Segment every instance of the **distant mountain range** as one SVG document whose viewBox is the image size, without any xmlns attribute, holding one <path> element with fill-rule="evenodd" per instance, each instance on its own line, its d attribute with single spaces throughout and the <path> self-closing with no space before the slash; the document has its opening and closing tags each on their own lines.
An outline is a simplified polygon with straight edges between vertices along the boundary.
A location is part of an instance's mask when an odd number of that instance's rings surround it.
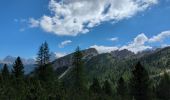
<svg viewBox="0 0 170 100">
<path fill-rule="evenodd" d="M 24 65 L 25 70 L 24 68 L 26 74 L 27 74 L 34 70 L 36 66 L 35 65 L 36 62 L 35 59 L 31 58 L 25 59 L 27 58 L 21 58 L 22 61 Z M 11 70 L 13 64 L 15 61 L 17 57 L 10 56 L 6 56 L 4 59 L 0 60 L 0 70 L 2 68 L 4 64 L 7 64 Z M 53 60 L 57 59 L 55 53 L 51 52 L 50 55 L 51 55 L 50 60 L 51 61 L 55 61 Z"/>
<path fill-rule="evenodd" d="M 3 60 L 0 60 L 0 63 L 7 64 L 13 64 L 15 61 L 17 57 L 10 56 L 6 56 Z M 26 65 L 31 64 L 35 64 L 35 60 L 32 58 L 28 59 L 22 58 L 21 59 L 24 65 L 25 64 Z"/>
<path fill-rule="evenodd" d="M 34 64 L 35 64 L 35 60 L 30 58 L 30 59 L 21 58 L 22 61 L 24 65 L 25 70 L 24 68 L 26 74 L 30 73 L 35 67 Z M 9 69 L 12 69 L 12 66 L 15 61 L 17 57 L 10 56 L 6 56 L 3 60 L 0 60 L 0 70 L 2 68 L 4 64 L 7 64 L 9 67 Z"/>
</svg>

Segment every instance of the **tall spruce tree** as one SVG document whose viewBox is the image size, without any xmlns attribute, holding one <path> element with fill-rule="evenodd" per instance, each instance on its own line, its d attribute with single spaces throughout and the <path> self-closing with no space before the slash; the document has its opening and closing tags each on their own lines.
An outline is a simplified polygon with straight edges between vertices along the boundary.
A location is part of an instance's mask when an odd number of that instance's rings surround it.
<svg viewBox="0 0 170 100">
<path fill-rule="evenodd" d="M 157 87 L 156 88 L 157 93 L 157 97 L 162 100 L 170 100 L 170 76 L 165 72 L 166 73 L 162 76 L 160 81 Z"/>
<path fill-rule="evenodd" d="M 104 93 L 105 94 L 109 96 L 110 96 L 114 95 L 112 93 L 112 88 L 108 80 L 105 80 L 104 84 L 102 88 Z"/>
<path fill-rule="evenodd" d="M 24 75 L 24 67 L 20 57 L 17 57 L 16 61 L 14 62 L 12 72 L 16 79 L 17 78 L 22 78 Z"/>
<path fill-rule="evenodd" d="M 83 56 L 82 52 L 81 52 L 79 47 L 77 47 L 76 51 L 74 53 L 72 58 L 73 62 L 72 65 L 72 69 L 70 71 L 70 77 L 69 77 L 71 80 L 71 82 L 69 82 L 70 88 L 72 91 L 71 90 L 69 95 L 71 96 L 70 100 L 87 100 L 87 95 L 85 95 L 87 92 L 85 80 L 86 80 L 85 78 L 84 67 Z"/>
<path fill-rule="evenodd" d="M 9 72 L 7 64 L 4 64 L 2 71 L 2 77 L 4 81 L 8 80 L 10 75 L 10 72 Z"/>
<path fill-rule="evenodd" d="M 89 94 L 90 100 L 101 100 L 102 98 L 102 89 L 100 85 L 100 83 L 96 77 L 95 79 L 94 77 L 93 82 L 90 87 L 89 90 L 90 96 Z"/>
<path fill-rule="evenodd" d="M 42 44 L 39 49 L 36 60 L 38 66 L 43 66 L 44 65 L 43 60 L 43 44 Z"/>
<path fill-rule="evenodd" d="M 80 91 L 85 89 L 85 79 L 84 70 L 83 66 L 84 68 L 84 63 L 82 59 L 83 57 L 82 53 L 81 52 L 79 47 L 77 47 L 75 54 L 74 52 L 73 61 L 73 80 L 74 78 L 73 82 L 74 80 L 73 85 L 75 86 L 72 86 L 76 88 L 75 89 L 79 91 L 80 89 Z"/>
<path fill-rule="evenodd" d="M 102 90 L 99 82 L 97 78 L 95 78 L 94 77 L 93 82 L 89 89 L 90 91 L 91 92 L 95 94 L 100 94 Z"/>
<path fill-rule="evenodd" d="M 120 100 L 124 100 L 127 94 L 127 87 L 125 82 L 122 76 L 118 81 L 117 84 L 117 88 L 116 88 L 118 96 L 122 99 Z"/>
<path fill-rule="evenodd" d="M 50 56 L 48 44 L 49 43 L 46 42 L 42 43 L 42 44 L 39 49 L 37 56 L 36 61 L 38 65 L 39 66 L 43 66 L 47 64 L 49 64 L 50 60 Z"/>
<path fill-rule="evenodd" d="M 54 71 L 50 63 L 50 53 L 48 52 L 50 52 L 47 42 L 44 42 L 40 47 L 37 55 L 37 59 L 36 59 L 38 67 L 37 72 L 39 79 L 44 81 L 47 82 L 52 81 L 54 78 Z"/>
<path fill-rule="evenodd" d="M 130 91 L 131 97 L 135 100 L 150 100 L 150 91 L 151 93 L 150 88 L 150 81 L 149 76 L 147 72 L 143 66 L 142 66 L 140 62 L 138 62 L 136 66 L 135 65 L 133 72 L 132 70 L 132 75 L 130 81 L 130 85 L 129 83 L 130 87 Z"/>
<path fill-rule="evenodd" d="M 48 64 L 50 61 L 50 53 L 49 49 L 48 44 L 49 43 L 45 42 L 43 48 L 44 58 L 43 56 L 44 60 L 44 64 Z"/>
</svg>

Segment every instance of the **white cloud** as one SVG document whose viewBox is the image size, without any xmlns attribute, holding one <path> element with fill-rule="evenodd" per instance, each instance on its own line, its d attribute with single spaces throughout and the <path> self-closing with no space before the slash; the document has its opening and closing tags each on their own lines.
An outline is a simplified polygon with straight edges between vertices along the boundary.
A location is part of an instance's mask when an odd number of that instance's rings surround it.
<svg viewBox="0 0 170 100">
<path fill-rule="evenodd" d="M 59 44 L 60 49 L 61 48 L 63 48 L 67 45 L 73 42 L 70 40 L 66 40 L 62 42 Z"/>
<path fill-rule="evenodd" d="M 64 56 L 68 54 L 65 53 L 57 52 L 55 52 L 56 58 L 59 58 Z"/>
<path fill-rule="evenodd" d="M 121 47 L 109 46 L 110 47 L 106 46 L 100 46 L 96 45 L 89 47 L 91 48 L 95 48 L 100 52 L 98 53 L 112 52 L 110 51 L 121 50 L 126 49 L 135 53 L 137 53 L 144 50 L 148 49 L 152 49 L 152 47 L 150 46 L 145 45 L 146 42 L 148 42 L 148 40 L 147 36 L 143 33 L 140 34 L 136 37 L 135 37 L 133 41 L 127 45 L 125 45 Z"/>
<path fill-rule="evenodd" d="M 110 38 L 109 40 L 114 42 L 115 41 L 119 40 L 118 39 L 117 37 L 112 37 L 114 38 Z"/>
<path fill-rule="evenodd" d="M 29 24 L 31 28 L 38 27 L 39 25 L 39 21 L 32 18 L 30 18 L 29 21 L 30 24 Z"/>
<path fill-rule="evenodd" d="M 75 36 L 81 33 L 85 33 L 89 32 L 90 29 L 96 26 L 101 24 L 102 22 L 109 21 L 117 21 L 131 17 L 137 13 L 141 11 L 143 11 L 148 8 L 152 5 L 157 3 L 157 0 L 64 0 L 58 1 L 54 0 L 50 0 L 49 4 L 49 8 L 52 13 L 52 15 L 45 15 L 41 17 L 41 18 L 37 20 L 33 19 L 32 20 L 31 26 L 35 27 L 36 26 L 37 28 L 37 25 L 47 32 L 55 33 L 56 35 L 60 35 Z"/>
<path fill-rule="evenodd" d="M 162 44 L 161 46 L 162 48 L 166 47 L 170 47 L 170 45 L 168 44 Z"/>
<path fill-rule="evenodd" d="M 94 48 L 100 53 L 105 53 L 113 51 L 118 50 L 118 47 L 113 47 L 109 46 L 111 47 L 107 46 L 102 46 L 94 45 L 89 48 Z"/>
<path fill-rule="evenodd" d="M 152 37 L 152 38 L 149 39 L 149 42 L 160 42 L 164 40 L 166 38 L 170 37 L 170 31 L 163 31 L 165 32 L 161 32 L 161 33 L 157 35 Z"/>
<path fill-rule="evenodd" d="M 144 50 L 148 49 L 152 49 L 152 47 L 150 46 L 146 46 L 145 44 L 148 40 L 147 36 L 143 33 L 139 34 L 135 39 L 134 37 L 134 41 L 127 45 L 121 47 L 120 50 L 125 49 L 129 50 L 135 53 L 137 53 Z"/>
</svg>

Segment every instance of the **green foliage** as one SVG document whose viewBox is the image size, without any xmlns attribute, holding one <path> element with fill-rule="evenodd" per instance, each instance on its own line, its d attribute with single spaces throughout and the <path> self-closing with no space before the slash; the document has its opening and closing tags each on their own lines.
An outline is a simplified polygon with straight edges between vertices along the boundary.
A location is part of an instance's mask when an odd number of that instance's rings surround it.
<svg viewBox="0 0 170 100">
<path fill-rule="evenodd" d="M 112 96 L 113 95 L 112 92 L 113 94 L 111 86 L 108 80 L 105 80 L 104 84 L 102 88 L 102 89 L 104 93 L 105 94 L 109 96 Z"/>
<path fill-rule="evenodd" d="M 139 61 L 132 72 L 132 77 L 131 77 L 129 85 L 130 85 L 130 94 L 132 97 L 133 98 L 136 100 L 150 100 L 150 91 L 151 93 L 150 88 L 150 81 L 149 76 L 147 72 L 144 67 L 140 64 L 140 63 Z"/>
<path fill-rule="evenodd" d="M 79 46 L 76 50 L 75 54 L 74 52 L 73 60 L 73 64 L 72 77 L 73 81 L 72 79 L 74 89 L 76 89 L 76 91 L 80 91 L 85 90 L 86 86 L 84 85 L 86 84 L 85 81 L 86 81 L 85 77 L 84 68 L 84 64 L 83 59 L 82 61 L 83 56 L 81 52 Z"/>
<path fill-rule="evenodd" d="M 165 72 L 166 73 L 162 76 L 160 81 L 157 87 L 156 86 L 157 97 L 161 99 L 162 100 L 170 100 L 170 76 Z"/>
<path fill-rule="evenodd" d="M 20 57 L 17 57 L 17 58 L 13 66 L 12 73 L 13 74 L 15 78 L 22 78 L 24 75 L 24 67 Z"/>
<path fill-rule="evenodd" d="M 50 57 L 49 48 L 47 42 L 45 42 L 40 46 L 37 56 L 36 61 L 38 65 L 39 66 L 43 66 L 49 63 L 50 59 Z"/>
<path fill-rule="evenodd" d="M 100 94 L 102 90 L 99 82 L 97 78 L 94 78 L 93 81 L 92 85 L 90 86 L 89 91 L 94 94 Z"/>
<path fill-rule="evenodd" d="M 118 80 L 117 84 L 117 88 L 116 88 L 118 96 L 122 99 L 120 100 L 124 100 L 127 96 L 128 91 L 127 88 L 126 84 L 123 78 L 122 77 Z"/>
<path fill-rule="evenodd" d="M 48 45 L 46 42 L 41 45 L 37 57 L 37 67 L 34 72 L 28 75 L 24 75 L 24 67 L 20 58 L 20 57 L 17 58 L 13 66 L 12 72 L 8 70 L 8 66 L 5 64 L 1 71 L 0 76 L 0 100 L 169 100 L 170 92 L 170 77 L 166 72 L 164 76 L 159 75 L 160 81 L 154 80 L 151 84 L 151 79 L 149 75 L 155 73 L 150 71 L 151 69 L 154 70 L 154 67 L 149 68 L 149 65 L 142 56 L 142 65 L 138 63 L 134 68 L 128 67 L 133 65 L 140 59 L 131 59 L 127 57 L 126 59 L 120 58 L 119 59 L 115 58 L 110 54 L 108 53 L 95 56 L 85 62 L 83 55 L 78 46 L 75 52 L 72 56 L 71 55 L 73 63 L 71 66 L 67 66 L 66 68 L 60 69 L 58 73 L 55 72 L 49 60 L 50 58 Z M 58 74 L 63 73 L 66 69 L 66 74 L 62 77 L 58 79 Z M 167 63 L 169 62 L 165 58 L 161 57 L 162 63 L 165 59 Z M 151 58 L 146 60 L 154 61 L 154 57 L 149 57 Z M 166 52 L 160 53 L 157 54 L 166 54 L 170 52 Z M 154 56 L 157 62 L 158 57 Z M 151 87 L 156 87 L 152 90 Z M 145 65 L 146 69 L 142 66 Z M 157 99 L 155 96 L 153 95 L 157 95 Z M 130 73 L 131 69 L 133 71 Z M 131 98 L 128 97 L 131 96 Z"/>
<path fill-rule="evenodd" d="M 10 75 L 7 64 L 5 64 L 2 70 L 2 77 L 3 81 L 5 81 L 9 80 Z"/>
</svg>

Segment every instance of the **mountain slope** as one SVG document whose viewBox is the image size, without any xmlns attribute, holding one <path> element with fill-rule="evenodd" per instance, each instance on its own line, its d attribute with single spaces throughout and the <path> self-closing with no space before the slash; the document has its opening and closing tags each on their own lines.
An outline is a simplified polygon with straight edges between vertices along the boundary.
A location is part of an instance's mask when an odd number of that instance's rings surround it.
<svg viewBox="0 0 170 100">
<path fill-rule="evenodd" d="M 109 78 L 117 79 L 121 76 L 123 76 L 128 77 L 131 70 L 135 64 L 139 61 L 141 62 L 148 71 L 150 75 L 153 75 L 161 73 L 163 69 L 169 69 L 170 67 L 170 47 L 166 47 L 166 48 L 147 51 L 141 52 L 137 54 L 135 54 L 127 50 L 115 51 L 114 51 L 110 53 L 99 54 L 96 52 L 86 53 L 90 55 L 90 57 L 84 54 L 85 56 L 85 69 L 88 80 L 92 80 L 95 77 L 100 78 L 101 80 Z M 64 64 L 68 67 L 60 73 L 59 76 L 62 75 L 60 78 L 70 77 L 69 76 L 70 72 L 72 69 L 71 58 L 72 54 L 71 54 L 62 58 L 58 60 L 56 60 L 57 62 L 61 60 L 62 59 L 62 62 L 64 62 L 70 61 L 69 64 L 67 63 Z M 61 66 L 56 69 L 58 73 L 58 70 L 63 68 L 65 67 Z M 93 49 L 92 51 L 97 51 Z M 70 68 L 69 69 L 69 70 L 66 69 Z"/>
<path fill-rule="evenodd" d="M 61 67 L 70 66 L 72 65 L 72 61 L 73 53 L 70 54 L 63 57 L 59 58 L 52 62 L 53 67 L 56 69 Z M 92 57 L 98 55 L 98 53 L 96 49 L 92 48 L 89 49 L 83 50 L 82 49 L 83 58 L 84 60 L 88 60 Z"/>
</svg>

